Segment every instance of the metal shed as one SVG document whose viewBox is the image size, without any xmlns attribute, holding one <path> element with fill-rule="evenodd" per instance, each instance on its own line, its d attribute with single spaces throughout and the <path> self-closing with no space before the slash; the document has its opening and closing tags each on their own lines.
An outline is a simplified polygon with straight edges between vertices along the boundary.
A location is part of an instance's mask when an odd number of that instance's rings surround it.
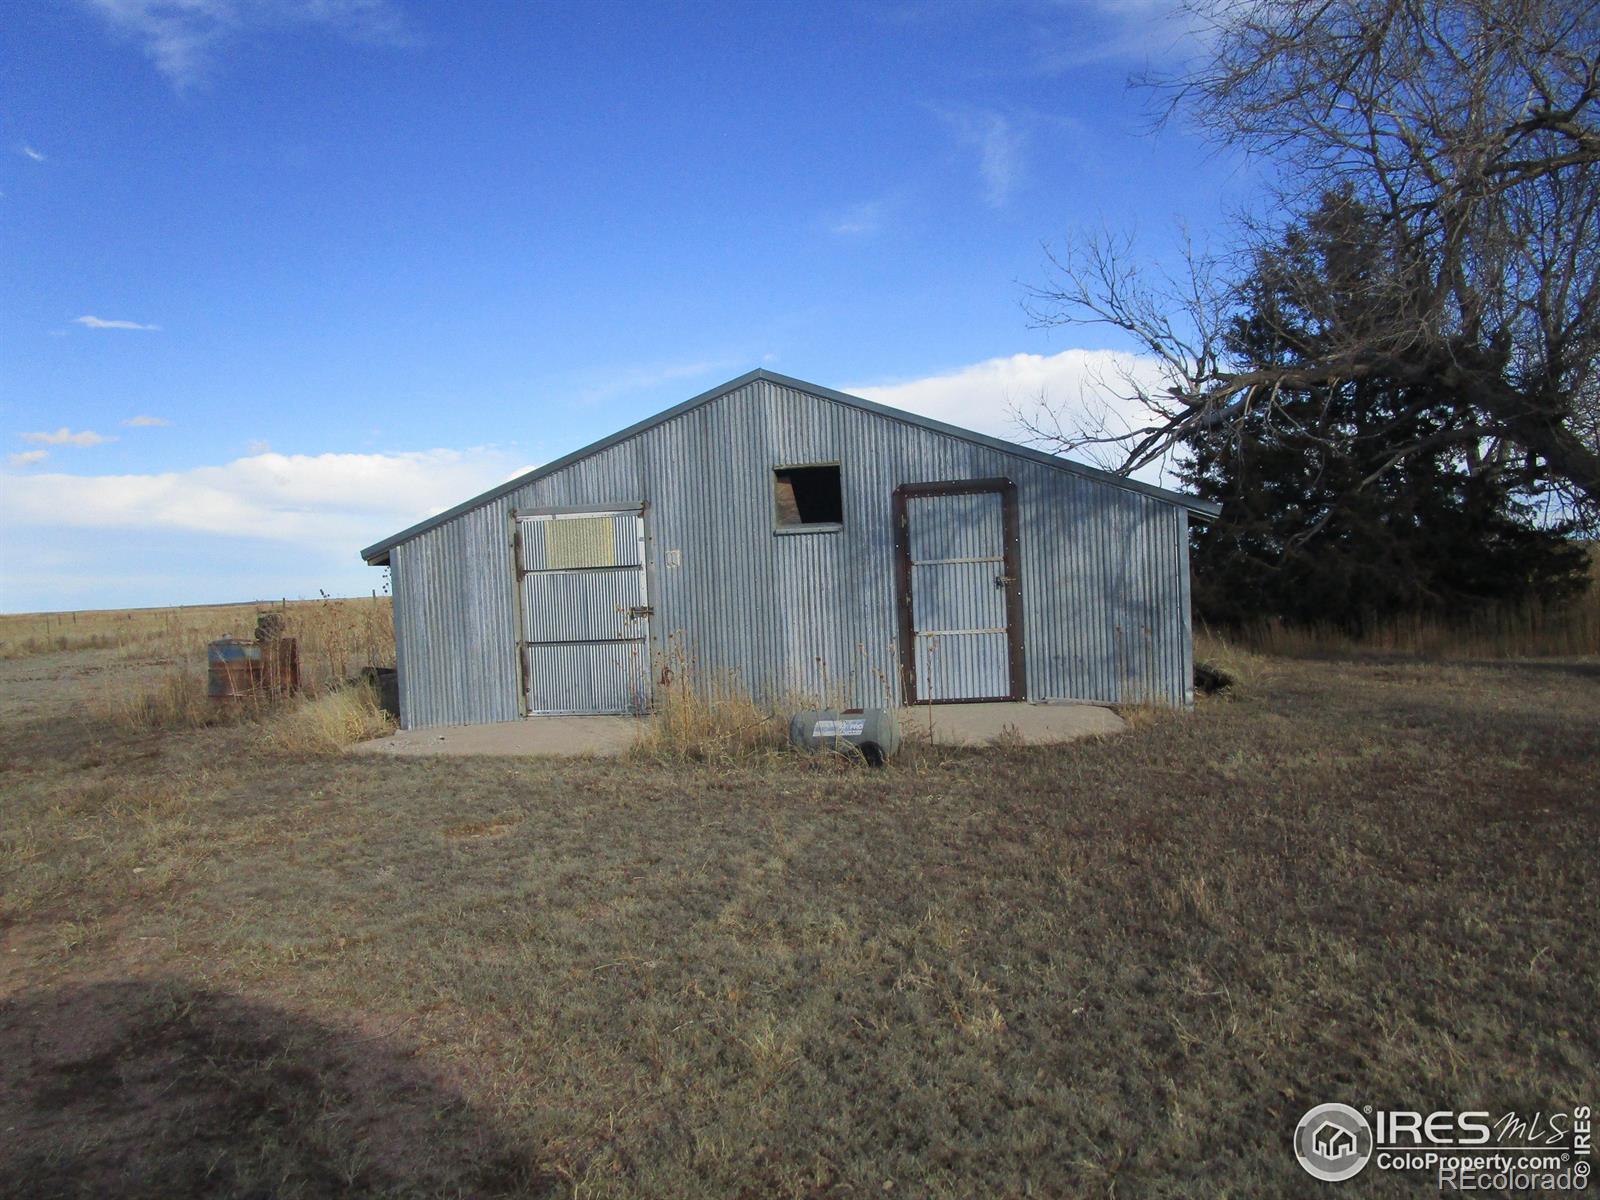
<svg viewBox="0 0 1600 1200">
<path fill-rule="evenodd" d="M 402 724 L 411 727 L 501 721 L 545 713 L 613 713 L 645 710 L 666 672 L 734 681 L 759 698 L 823 698 L 862 705 L 1002 699 L 1193 703 L 1187 521 L 1217 508 L 1194 498 L 771 372 L 757 369 L 366 548 L 365 561 L 391 568 Z"/>
</svg>

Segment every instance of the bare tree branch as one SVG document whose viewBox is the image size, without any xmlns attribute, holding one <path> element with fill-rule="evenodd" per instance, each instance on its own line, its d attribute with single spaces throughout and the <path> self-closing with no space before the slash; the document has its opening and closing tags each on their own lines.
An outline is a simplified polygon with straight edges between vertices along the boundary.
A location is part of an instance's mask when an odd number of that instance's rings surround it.
<svg viewBox="0 0 1600 1200">
<path fill-rule="evenodd" d="M 1191 436 L 1277 407 L 1284 392 L 1379 377 L 1426 380 L 1457 390 L 1464 411 L 1455 433 L 1464 449 L 1488 438 L 1517 449 L 1525 472 L 1557 483 L 1593 514 L 1600 502 L 1600 0 L 1188 0 L 1186 15 L 1208 33 L 1207 50 L 1185 72 L 1149 82 L 1168 119 L 1183 119 L 1215 140 L 1277 163 L 1279 221 L 1240 229 L 1237 253 L 1226 260 L 1187 250 L 1175 279 L 1140 267 L 1129 238 L 1103 231 L 1047 252 L 1047 281 L 1028 294 L 1026 308 L 1035 325 L 1104 325 L 1120 331 L 1161 368 L 1159 388 L 1124 380 L 1123 395 L 1147 415 L 1123 431 L 1087 428 L 1058 414 L 1033 421 L 1033 432 L 1063 448 L 1117 445 L 1126 471 L 1154 461 Z M 1240 287 L 1329 196 L 1342 196 L 1382 220 L 1390 269 L 1363 282 L 1365 308 L 1385 318 L 1360 329 L 1329 329 L 1312 356 L 1287 344 L 1281 364 L 1240 364 L 1229 352 L 1229 336 L 1243 315 Z M 1511 470 L 1515 455 L 1499 452 L 1477 458 L 1483 469 Z M 1306 295 L 1307 312 L 1331 306 Z"/>
</svg>

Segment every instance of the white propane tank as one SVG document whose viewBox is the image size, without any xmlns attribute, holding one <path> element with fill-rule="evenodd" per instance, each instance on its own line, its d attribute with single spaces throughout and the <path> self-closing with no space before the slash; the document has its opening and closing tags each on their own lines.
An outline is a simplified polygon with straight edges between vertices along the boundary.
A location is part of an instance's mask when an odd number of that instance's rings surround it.
<svg viewBox="0 0 1600 1200">
<path fill-rule="evenodd" d="M 796 713 L 789 722 L 789 738 L 792 745 L 809 750 L 855 748 L 870 765 L 880 766 L 899 750 L 901 735 L 897 719 L 892 711 L 884 708 L 808 710 Z"/>
</svg>

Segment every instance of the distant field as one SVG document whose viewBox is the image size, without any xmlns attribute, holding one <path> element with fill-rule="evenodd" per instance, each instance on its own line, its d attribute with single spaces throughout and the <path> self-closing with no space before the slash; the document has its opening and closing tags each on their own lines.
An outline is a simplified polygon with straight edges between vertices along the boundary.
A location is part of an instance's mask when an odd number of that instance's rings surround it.
<svg viewBox="0 0 1600 1200">
<path fill-rule="evenodd" d="M 394 665 L 393 613 L 388 596 L 290 601 L 266 601 L 225 605 L 0 615 L 0 660 L 48 660 L 47 670 L 72 678 L 91 665 L 100 676 L 97 699 L 110 703 L 129 688 L 145 688 L 151 672 L 105 672 L 105 665 L 123 661 L 157 667 L 184 678 L 194 693 L 203 692 L 206 644 L 224 637 L 253 638 L 259 613 L 278 612 L 285 618 L 285 633 L 298 639 L 303 675 L 313 691 L 337 684 L 367 665 Z M 4 682 L 0 679 L 0 706 L 5 703 Z M 82 658 L 81 651 L 108 652 Z"/>
<path fill-rule="evenodd" d="M 82 650 L 113 649 L 129 654 L 171 658 L 202 652 L 209 641 L 228 636 L 253 637 L 258 612 L 281 611 L 286 615 L 293 634 L 316 637 L 333 628 L 349 629 L 362 623 L 386 625 L 392 648 L 392 620 L 387 596 L 287 601 L 261 601 L 219 605 L 16 614 L 0 614 L 0 658 L 11 659 Z"/>
<path fill-rule="evenodd" d="M 254 627 L 255 612 L 266 604 L 242 603 L 228 605 L 14 614 L 0 614 L 0 658 L 17 658 L 88 649 L 168 650 L 182 643 L 207 640 L 234 632 L 246 637 Z"/>
<path fill-rule="evenodd" d="M 1234 655 L 1244 691 L 1184 716 L 1142 713 L 1125 736 L 1063 747 L 956 752 L 921 746 L 881 773 L 780 755 L 734 765 L 389 758 L 296 752 L 267 719 L 164 732 L 107 718 L 100 698 L 143 687 L 160 666 L 109 647 L 0 661 L 0 1187 L 7 1196 L 119 1195 L 978 1196 L 1270 1196 L 1320 1193 L 1288 1150 L 1298 1115 L 1323 1099 L 1408 1107 L 1555 1108 L 1600 1097 L 1596 831 L 1600 808 L 1600 663 L 1303 662 Z M 1414 1195 L 1427 1181 L 1367 1172 L 1361 1195 Z M 178 639 L 211 636 L 251 613 L 219 609 L 188 622 Z"/>
</svg>

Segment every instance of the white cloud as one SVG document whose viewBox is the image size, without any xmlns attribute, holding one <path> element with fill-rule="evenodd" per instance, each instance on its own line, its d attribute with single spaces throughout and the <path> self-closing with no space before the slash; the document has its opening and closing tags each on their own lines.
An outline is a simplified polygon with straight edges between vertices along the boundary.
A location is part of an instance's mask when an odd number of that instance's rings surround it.
<svg viewBox="0 0 1600 1200">
<path fill-rule="evenodd" d="M 148 331 L 159 331 L 160 326 L 119 319 L 106 319 L 91 315 L 85 315 L 72 319 L 72 322 L 91 329 Z"/>
<path fill-rule="evenodd" d="M 227 44 L 253 31 L 299 27 L 318 27 L 354 41 L 393 45 L 408 44 L 413 38 L 397 11 L 387 0 L 85 0 L 116 31 L 139 42 L 154 66 L 178 88 L 186 88 L 206 79 L 218 54 Z"/>
<path fill-rule="evenodd" d="M 19 435 L 24 441 L 42 445 L 69 445 L 79 447 L 89 447 L 118 440 L 113 436 L 106 435 L 90 430 L 74 431 L 64 426 L 53 432 L 24 432 Z"/>
<path fill-rule="evenodd" d="M 1034 25 L 1032 51 L 1038 71 L 1053 75 L 1105 62 L 1168 64 L 1180 61 L 1203 43 L 1209 35 L 1203 13 L 1186 8 L 1176 0 L 1095 0 L 1091 3 L 1058 9 L 1061 19 L 1054 26 L 1044 21 Z"/>
<path fill-rule="evenodd" d="M 878 200 L 855 205 L 837 216 L 830 224 L 829 228 L 834 234 L 842 236 L 868 236 L 878 233 L 882 228 L 884 216 L 884 204 Z"/>
<path fill-rule="evenodd" d="M 461 451 L 441 449 L 398 453 L 294 455 L 269 452 L 239 458 L 226 464 L 147 474 L 107 475 L 44 473 L 6 477 L 3 493 L 6 524 L 19 527 L 94 528 L 186 532 L 294 543 L 353 555 L 358 548 L 516 475 L 521 464 L 505 451 L 490 447 Z"/>
<path fill-rule="evenodd" d="M 1146 388 L 1158 388 L 1163 377 L 1155 360 L 1118 351 L 1073 349 L 1050 355 L 1020 353 L 988 360 L 915 379 L 844 389 L 865 398 L 997 437 L 1026 442 L 1034 439 L 1018 418 L 1053 428 L 1057 420 L 1066 433 L 1079 426 L 1104 427 L 1121 433 L 1143 415 L 1137 404 L 1126 401 L 1128 375 Z M 1114 451 L 1097 454 L 1078 451 L 1072 457 L 1108 468 L 1116 463 Z M 1153 465 L 1134 474 L 1150 482 L 1162 482 L 1162 468 Z"/>
<path fill-rule="evenodd" d="M 8 456 L 8 463 L 15 467 L 27 467 L 43 461 L 49 457 L 49 451 L 42 449 L 37 449 L 28 451 L 13 453 Z"/>
<path fill-rule="evenodd" d="M 163 418 L 141 414 L 124 420 L 120 423 L 126 427 L 164 427 L 173 424 L 170 420 Z"/>
<path fill-rule="evenodd" d="M 47 156 L 28 144 L 23 144 L 18 147 L 18 152 L 24 156 L 35 162 L 42 162 L 47 161 Z"/>
<path fill-rule="evenodd" d="M 994 209 L 1004 207 L 1020 182 L 1024 169 L 1025 134 L 1007 117 L 994 110 L 936 110 L 962 145 L 977 152 L 977 163 L 984 202 Z"/>
</svg>

